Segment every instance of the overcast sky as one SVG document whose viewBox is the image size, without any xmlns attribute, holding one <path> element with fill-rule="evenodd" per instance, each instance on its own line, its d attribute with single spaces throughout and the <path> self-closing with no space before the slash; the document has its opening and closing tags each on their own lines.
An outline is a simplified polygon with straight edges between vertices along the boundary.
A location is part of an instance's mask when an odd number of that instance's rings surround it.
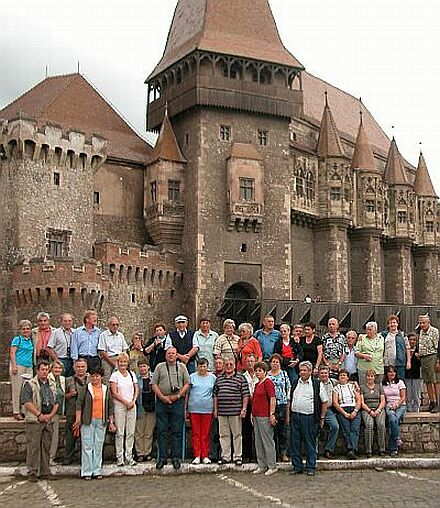
<svg viewBox="0 0 440 508">
<path fill-rule="evenodd" d="M 420 141 L 436 190 L 440 191 L 440 0 L 271 0 L 271 5 L 284 44 L 310 72 L 362 99 L 388 135 L 392 135 L 392 127 L 401 152 L 412 164 L 417 165 Z M 0 0 L 1 12 L 0 51 L 0 108 L 44 78 L 47 65 L 50 75 L 76 72 L 78 60 L 81 71 L 134 127 L 145 136 L 145 114 L 146 92 L 144 81 L 161 57 L 177 0 L 68 0 L 11 1 Z"/>
</svg>

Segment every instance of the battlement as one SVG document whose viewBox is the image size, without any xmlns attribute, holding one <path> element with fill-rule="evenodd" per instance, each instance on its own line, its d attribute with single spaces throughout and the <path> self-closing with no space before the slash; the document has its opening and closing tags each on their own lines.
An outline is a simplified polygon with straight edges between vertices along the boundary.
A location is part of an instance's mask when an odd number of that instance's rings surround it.
<svg viewBox="0 0 440 508">
<path fill-rule="evenodd" d="M 50 305 L 58 305 L 79 299 L 85 304 L 87 299 L 87 306 L 96 307 L 109 287 L 108 278 L 102 274 L 102 265 L 93 260 L 85 263 L 75 264 L 72 260 L 50 261 L 31 260 L 14 266 L 12 270 L 12 293 L 17 309 L 36 306 L 41 304 Z"/>
<path fill-rule="evenodd" d="M 40 127 L 34 120 L 21 118 L 12 120 L 0 120 L 0 158 L 12 160 L 17 159 L 26 159 L 40 162 L 46 165 L 66 166 L 72 168 L 87 169 L 91 168 L 95 170 L 107 159 L 107 140 L 93 135 L 89 141 L 83 133 L 72 131 L 64 132 L 59 126 L 48 124 Z"/>
<path fill-rule="evenodd" d="M 125 245 L 117 243 L 105 242 L 99 242 L 95 244 L 95 256 L 102 264 L 103 273 L 107 276 L 110 282 L 146 285 L 155 285 L 164 286 L 172 288 L 181 286 L 183 279 L 183 262 L 175 252 L 162 252 L 153 247 L 141 249 L 140 245 Z"/>
</svg>

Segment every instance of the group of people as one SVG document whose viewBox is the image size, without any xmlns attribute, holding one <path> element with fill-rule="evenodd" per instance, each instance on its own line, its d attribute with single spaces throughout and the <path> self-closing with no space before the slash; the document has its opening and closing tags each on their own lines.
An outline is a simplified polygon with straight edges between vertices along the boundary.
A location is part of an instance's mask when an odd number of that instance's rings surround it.
<svg viewBox="0 0 440 508">
<path fill-rule="evenodd" d="M 264 316 L 262 329 L 254 331 L 251 323 L 241 323 L 237 330 L 233 320 L 225 319 L 221 335 L 211 329 L 210 318 L 201 318 L 197 332 L 190 330 L 185 315 L 176 316 L 174 330 L 168 331 L 165 323 L 156 323 L 152 337 L 144 342 L 142 333 L 135 333 L 129 344 L 120 330 L 118 317 L 111 316 L 104 331 L 97 328 L 97 313 L 91 309 L 84 314 L 83 325 L 73 330 L 73 317 L 67 313 L 62 316 L 60 328 L 51 328 L 49 314 L 38 313 L 36 329 L 27 319 L 19 323 L 20 331 L 10 344 L 10 369 L 14 418 L 25 420 L 27 443 L 27 462 L 30 480 L 50 476 L 50 466 L 56 459 L 60 418 L 66 418 L 66 433 L 63 464 L 73 463 L 77 440 L 81 441 L 81 476 L 87 480 L 101 477 L 102 455 L 106 431 L 114 432 L 117 466 L 156 459 L 156 469 L 162 469 L 168 462 L 168 445 L 170 437 L 172 466 L 178 470 L 185 455 L 185 420 L 190 422 L 193 464 L 258 462 L 256 473 L 273 474 L 278 461 L 292 461 L 294 475 L 303 472 L 302 448 L 306 450 L 306 473 L 315 475 L 319 436 L 323 427 L 328 426 L 324 454 L 326 458 L 334 458 L 337 439 L 340 431 L 345 441 L 347 458 L 356 459 L 361 421 L 365 427 L 365 454 L 372 456 L 375 427 L 379 454 L 386 454 L 386 421 L 389 427 L 388 454 L 397 455 L 400 446 L 399 423 L 407 411 L 420 411 L 421 376 L 427 388 L 430 412 L 439 412 L 440 366 L 439 330 L 430 324 L 429 316 L 419 316 L 419 332 L 406 335 L 400 330 L 398 316 L 389 316 L 386 330 L 379 332 L 376 322 L 366 323 L 366 333 L 358 335 L 353 329 L 342 335 L 337 318 L 328 319 L 328 333 L 319 338 L 314 324 L 281 325 L 278 332 L 273 316 Z"/>
</svg>

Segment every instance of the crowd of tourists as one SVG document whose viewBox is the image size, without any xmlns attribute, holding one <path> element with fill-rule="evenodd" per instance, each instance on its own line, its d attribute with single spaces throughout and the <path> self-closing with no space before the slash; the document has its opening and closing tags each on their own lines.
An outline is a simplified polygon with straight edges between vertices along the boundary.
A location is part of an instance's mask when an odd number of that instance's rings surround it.
<svg viewBox="0 0 440 508">
<path fill-rule="evenodd" d="M 85 479 L 100 478 L 106 431 L 115 433 L 116 464 L 120 466 L 155 460 L 155 467 L 160 470 L 170 461 L 177 470 L 186 455 L 185 444 L 186 420 L 191 431 L 193 464 L 258 462 L 254 473 L 269 475 L 277 471 L 277 462 L 292 462 L 292 474 L 315 474 L 319 439 L 323 440 L 324 458 L 334 459 L 338 435 L 342 434 L 348 459 L 357 459 L 360 427 L 364 426 L 364 454 L 397 455 L 400 447 L 399 425 L 407 411 L 420 411 L 423 380 L 429 399 L 427 411 L 439 412 L 440 370 L 439 330 L 432 326 L 428 315 L 419 316 L 418 333 L 405 334 L 399 327 L 399 317 L 390 315 L 385 330 L 379 332 L 377 322 L 368 322 L 362 335 L 352 330 L 342 334 L 337 319 L 329 318 L 327 333 L 318 337 L 314 323 L 281 326 L 276 330 L 273 316 L 265 315 L 262 328 L 255 331 L 250 323 L 241 323 L 237 329 L 233 320 L 225 319 L 221 335 L 212 330 L 210 318 L 201 318 L 198 330 L 192 331 L 185 315 L 177 316 L 172 331 L 163 323 L 156 323 L 151 339 L 146 340 L 140 331 L 127 341 L 120 329 L 118 317 L 110 317 L 105 330 L 97 328 L 97 312 L 90 310 L 85 313 L 82 325 L 74 330 L 72 314 L 63 314 L 58 329 L 50 326 L 50 316 L 43 311 L 38 314 L 36 328 L 26 319 L 19 323 L 19 332 L 10 344 L 10 370 L 14 418 L 25 421 L 29 479 L 50 478 L 50 466 L 56 463 L 61 418 L 66 420 L 63 464 L 73 464 L 78 442 L 81 449 L 81 477 Z"/>
</svg>

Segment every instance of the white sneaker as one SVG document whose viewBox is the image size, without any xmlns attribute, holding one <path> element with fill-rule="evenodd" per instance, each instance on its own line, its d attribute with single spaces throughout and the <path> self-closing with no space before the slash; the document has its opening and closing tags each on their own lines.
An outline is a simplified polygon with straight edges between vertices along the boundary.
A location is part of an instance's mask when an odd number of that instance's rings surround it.
<svg viewBox="0 0 440 508">
<path fill-rule="evenodd" d="M 253 474 L 259 474 L 264 473 L 264 470 L 258 467 L 258 468 L 253 471 Z"/>
<path fill-rule="evenodd" d="M 192 462 L 192 464 L 197 465 L 199 465 L 201 462 L 200 457 L 196 457 Z"/>
<path fill-rule="evenodd" d="M 204 463 L 202 464 L 211 464 L 211 460 L 207 457 L 205 457 L 202 462 Z"/>
<path fill-rule="evenodd" d="M 277 472 L 277 469 L 275 468 L 270 469 L 272 468 L 269 469 L 264 473 L 266 477 L 267 476 L 271 475 Z"/>
</svg>

